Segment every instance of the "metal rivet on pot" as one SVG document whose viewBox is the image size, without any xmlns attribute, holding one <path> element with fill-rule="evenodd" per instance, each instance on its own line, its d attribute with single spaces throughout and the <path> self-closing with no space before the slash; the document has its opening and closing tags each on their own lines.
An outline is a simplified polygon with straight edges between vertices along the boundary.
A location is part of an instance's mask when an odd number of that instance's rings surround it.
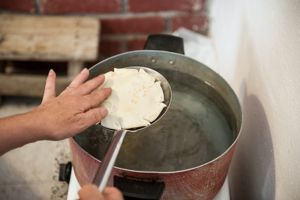
<svg viewBox="0 0 300 200">
<path fill-rule="evenodd" d="M 175 62 L 173 60 L 169 60 L 169 64 L 173 65 Z"/>
<path fill-rule="evenodd" d="M 154 63 L 156 63 L 156 59 L 155 58 L 151 58 L 151 62 Z"/>
</svg>

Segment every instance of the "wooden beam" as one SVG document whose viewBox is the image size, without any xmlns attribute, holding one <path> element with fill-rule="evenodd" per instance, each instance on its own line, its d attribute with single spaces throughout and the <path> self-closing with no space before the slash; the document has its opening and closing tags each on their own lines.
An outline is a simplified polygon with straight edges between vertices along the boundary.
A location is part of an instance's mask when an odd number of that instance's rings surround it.
<svg viewBox="0 0 300 200">
<path fill-rule="evenodd" d="M 19 74 L 19 75 L 13 74 L 15 75 L 8 75 L 0 74 L 0 93 L 2 96 L 7 95 L 29 96 L 33 96 L 39 97 L 43 95 L 46 76 L 36 75 Z M 56 88 L 57 94 L 58 94 L 66 88 L 70 82 L 70 79 L 66 77 L 57 77 L 56 84 Z"/>
<path fill-rule="evenodd" d="M 100 24 L 98 19 L 90 17 L 80 16 L 42 16 L 7 14 L 0 14 L 0 59 L 5 60 L 37 60 L 48 61 L 52 60 L 59 61 L 67 61 L 72 60 L 91 61 L 97 59 L 98 49 Z"/>
</svg>

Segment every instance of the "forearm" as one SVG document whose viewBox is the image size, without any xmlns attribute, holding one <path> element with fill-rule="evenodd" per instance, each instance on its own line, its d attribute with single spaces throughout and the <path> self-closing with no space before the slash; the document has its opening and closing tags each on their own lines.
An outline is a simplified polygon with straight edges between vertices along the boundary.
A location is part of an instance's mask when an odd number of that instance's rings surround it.
<svg viewBox="0 0 300 200">
<path fill-rule="evenodd" d="M 40 132 L 38 123 L 39 119 L 36 118 L 38 118 L 33 111 L 0 119 L 0 155 L 1 155 L 12 149 L 20 147 L 28 143 L 34 142 L 38 140 L 44 139 L 42 134 Z"/>
<path fill-rule="evenodd" d="M 47 78 L 42 104 L 30 112 L 13 116 L 0 119 L 0 155 L 1 155 L 12 149 L 17 148 L 26 144 L 40 140 L 59 140 L 71 137 L 81 132 L 90 126 L 99 122 L 107 115 L 107 110 L 99 105 L 111 94 L 111 88 L 106 88 L 98 89 L 104 81 L 105 77 L 101 75 L 87 81 L 89 74 L 89 70 L 84 69 L 59 96 L 55 97 L 55 73 L 51 70 Z"/>
</svg>

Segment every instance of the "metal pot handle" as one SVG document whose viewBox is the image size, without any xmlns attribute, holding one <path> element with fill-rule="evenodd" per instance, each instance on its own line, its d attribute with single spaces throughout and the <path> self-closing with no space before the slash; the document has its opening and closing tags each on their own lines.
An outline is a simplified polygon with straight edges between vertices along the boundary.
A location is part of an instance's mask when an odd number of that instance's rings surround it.
<svg viewBox="0 0 300 200">
<path fill-rule="evenodd" d="M 149 35 L 145 44 L 144 49 L 147 50 L 161 50 L 173 52 L 177 53 L 184 54 L 184 45 L 183 40 L 182 38 L 171 35 L 163 34 L 156 34 L 152 35 Z"/>
<path fill-rule="evenodd" d="M 127 177 L 115 176 L 114 177 L 114 186 L 118 188 L 122 193 L 125 199 L 131 199 L 152 200 L 158 200 L 160 199 L 165 187 L 165 183 L 163 181 L 147 180 L 139 180 Z"/>
</svg>

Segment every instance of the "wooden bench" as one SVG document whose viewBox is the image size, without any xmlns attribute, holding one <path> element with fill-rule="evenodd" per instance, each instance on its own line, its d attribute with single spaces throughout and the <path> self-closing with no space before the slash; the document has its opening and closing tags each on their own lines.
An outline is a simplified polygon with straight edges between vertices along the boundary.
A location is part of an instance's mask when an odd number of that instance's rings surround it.
<svg viewBox="0 0 300 200">
<path fill-rule="evenodd" d="M 20 15 L 2 14 L 0 17 L 0 61 L 60 61 L 67 62 L 67 76 L 58 77 L 57 82 L 57 90 L 62 91 L 70 81 L 83 67 L 84 62 L 89 61 L 94 61 L 97 59 L 99 39 L 99 31 L 100 29 L 99 20 L 91 17 L 80 17 L 42 16 Z M 0 96 L 10 95 L 33 96 L 41 96 L 43 93 L 46 75 L 21 74 L 7 73 L 7 65 L 0 65 Z"/>
</svg>

